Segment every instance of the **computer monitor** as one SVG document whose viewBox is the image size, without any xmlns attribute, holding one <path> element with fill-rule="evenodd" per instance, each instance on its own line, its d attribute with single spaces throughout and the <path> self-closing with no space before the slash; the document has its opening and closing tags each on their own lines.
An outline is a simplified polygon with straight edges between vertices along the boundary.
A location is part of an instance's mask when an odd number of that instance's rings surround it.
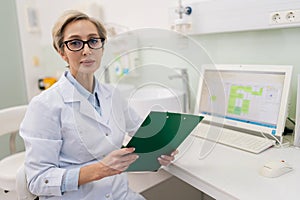
<svg viewBox="0 0 300 200">
<path fill-rule="evenodd" d="M 281 139 L 283 133 L 288 112 L 288 107 L 289 93 L 293 66 L 271 65 L 208 65 L 202 67 L 202 72 L 199 82 L 198 93 L 196 98 L 195 113 L 200 114 L 204 116 L 204 120 L 212 122 L 221 123 L 224 125 L 262 133 L 271 134 Z"/>
<path fill-rule="evenodd" d="M 294 133 L 294 146 L 299 147 L 300 147 L 300 74 L 298 74 L 298 80 L 297 89 L 297 93 L 296 110 L 295 126 Z"/>
</svg>

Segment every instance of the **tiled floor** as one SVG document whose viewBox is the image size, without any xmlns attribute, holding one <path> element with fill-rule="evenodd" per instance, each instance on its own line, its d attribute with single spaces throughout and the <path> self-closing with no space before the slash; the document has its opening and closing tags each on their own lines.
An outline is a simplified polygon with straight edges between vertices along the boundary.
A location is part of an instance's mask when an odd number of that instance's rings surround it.
<svg viewBox="0 0 300 200">
<path fill-rule="evenodd" d="M 17 200 L 17 196 L 15 192 L 10 192 L 6 193 L 5 194 L 3 190 L 0 190 L 0 200 Z"/>
</svg>

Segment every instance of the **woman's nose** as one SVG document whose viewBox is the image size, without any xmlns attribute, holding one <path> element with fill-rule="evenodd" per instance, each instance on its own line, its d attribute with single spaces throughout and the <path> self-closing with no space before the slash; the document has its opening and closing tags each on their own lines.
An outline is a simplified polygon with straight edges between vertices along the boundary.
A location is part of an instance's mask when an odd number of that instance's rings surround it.
<svg viewBox="0 0 300 200">
<path fill-rule="evenodd" d="M 85 43 L 83 47 L 83 55 L 86 55 L 91 54 L 91 50 L 87 43 Z"/>
</svg>

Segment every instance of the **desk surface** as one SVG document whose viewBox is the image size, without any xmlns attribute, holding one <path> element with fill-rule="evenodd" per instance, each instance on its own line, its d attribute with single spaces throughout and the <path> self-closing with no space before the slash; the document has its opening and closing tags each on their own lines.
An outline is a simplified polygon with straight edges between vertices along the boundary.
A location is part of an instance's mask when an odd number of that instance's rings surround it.
<svg viewBox="0 0 300 200">
<path fill-rule="evenodd" d="M 259 154 L 253 154 L 202 139 L 191 136 L 179 147 L 180 153 L 175 162 L 165 169 L 169 172 L 200 190 L 213 197 L 220 200 L 227 199 L 240 199 L 244 200 L 263 199 L 287 199 L 291 200 L 296 199 L 300 199 L 300 194 L 298 190 L 300 190 L 300 149 L 292 147 L 282 148 L 271 148 Z M 266 162 L 275 160 L 286 160 L 295 170 L 276 178 L 267 178 L 259 175 L 259 170 Z"/>
</svg>

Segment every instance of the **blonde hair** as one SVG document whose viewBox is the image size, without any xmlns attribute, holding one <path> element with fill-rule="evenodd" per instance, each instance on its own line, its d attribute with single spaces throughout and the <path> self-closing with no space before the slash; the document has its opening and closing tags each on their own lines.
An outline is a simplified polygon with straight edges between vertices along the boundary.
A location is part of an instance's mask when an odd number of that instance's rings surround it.
<svg viewBox="0 0 300 200">
<path fill-rule="evenodd" d="M 96 26 L 98 33 L 100 37 L 106 39 L 107 37 L 107 33 L 105 28 L 103 24 L 99 21 L 94 18 L 90 17 L 86 14 L 76 10 L 69 10 L 67 11 L 66 11 L 59 17 L 57 21 L 54 25 L 52 29 L 52 32 L 53 46 L 57 52 L 62 51 L 60 52 L 64 52 L 63 43 L 64 39 L 63 36 L 65 28 L 69 23 L 80 20 L 87 20 L 91 22 Z"/>
</svg>

